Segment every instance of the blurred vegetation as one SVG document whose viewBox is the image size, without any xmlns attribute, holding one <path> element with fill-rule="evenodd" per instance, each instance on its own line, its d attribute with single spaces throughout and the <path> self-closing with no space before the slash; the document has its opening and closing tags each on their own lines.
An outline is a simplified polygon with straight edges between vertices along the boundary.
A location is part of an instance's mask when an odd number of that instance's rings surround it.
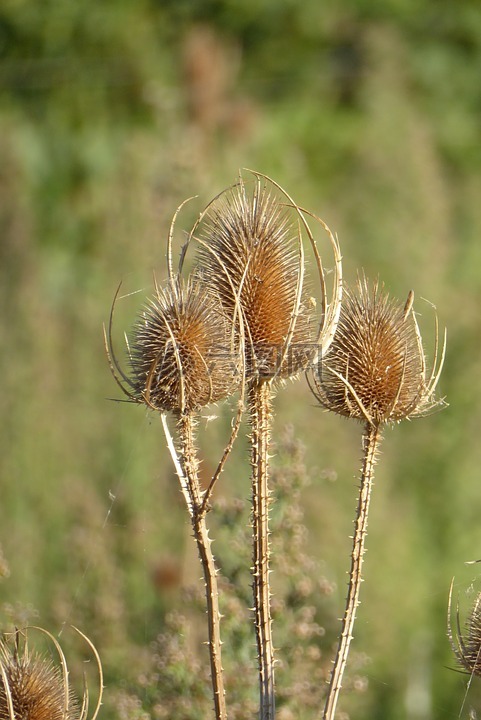
<svg viewBox="0 0 481 720">
<path fill-rule="evenodd" d="M 0 358 L 2 425 L 0 452 L 1 596 L 3 623 L 18 623 L 35 614 L 50 631 L 72 622 L 95 640 L 104 662 L 107 682 L 105 718 L 118 717 L 107 699 L 123 692 L 128 696 L 140 670 L 154 660 L 156 636 L 167 631 L 181 602 L 181 588 L 200 576 L 184 511 L 157 420 L 139 409 L 108 401 L 118 396 L 105 359 L 101 329 L 120 279 L 124 296 L 142 290 L 119 304 L 115 325 L 123 330 L 151 287 L 152 272 L 165 277 L 165 240 L 173 211 L 187 196 L 200 195 L 182 211 L 177 243 L 204 203 L 236 178 L 239 167 L 253 167 L 280 182 L 300 204 L 319 214 L 339 234 L 347 280 L 353 281 L 359 268 L 382 279 L 393 294 L 403 299 L 412 287 L 426 338 L 432 325 L 431 301 L 449 330 L 447 359 L 440 387 L 451 405 L 440 414 L 387 432 L 373 499 L 364 584 L 354 647 L 370 661 L 362 669 L 368 685 L 358 706 L 347 690 L 340 703 L 360 720 L 445 719 L 459 716 L 467 681 L 456 672 L 445 634 L 447 595 L 452 575 L 463 603 L 480 573 L 464 561 L 478 559 L 481 542 L 480 506 L 481 334 L 481 7 L 476 0 L 354 0 L 331 3 L 285 0 L 170 0 L 64 1 L 3 0 L 0 9 Z M 317 622 L 335 634 L 335 615 L 343 606 L 360 443 L 359 430 L 316 409 L 303 381 L 278 393 L 277 432 L 290 422 L 304 443 L 313 483 L 302 491 L 310 550 L 335 589 L 327 620 L 318 607 Z M 240 442 L 217 493 L 248 505 L 248 473 Z M 229 411 L 219 408 L 220 419 L 205 430 L 206 464 L 213 462 L 222 445 Z M 481 710 L 481 692 L 473 681 L 460 716 Z M 214 550 L 228 563 L 230 545 L 218 543 Z M 134 699 L 125 717 L 145 717 Z"/>
</svg>

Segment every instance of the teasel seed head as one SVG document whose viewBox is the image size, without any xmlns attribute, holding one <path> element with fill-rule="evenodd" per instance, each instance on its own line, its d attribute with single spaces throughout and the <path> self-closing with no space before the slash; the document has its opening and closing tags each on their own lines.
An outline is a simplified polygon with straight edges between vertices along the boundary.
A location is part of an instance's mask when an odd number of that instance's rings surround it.
<svg viewBox="0 0 481 720">
<path fill-rule="evenodd" d="M 452 594 L 454 579 L 453 580 L 450 589 L 448 605 L 448 618 L 447 633 L 452 649 L 459 664 L 465 671 L 471 675 L 481 677 L 481 593 L 478 594 L 465 622 L 464 632 L 461 628 L 459 613 L 459 604 L 456 608 L 456 627 L 455 636 L 453 633 L 451 620 Z"/>
<path fill-rule="evenodd" d="M 60 661 L 57 665 L 52 658 L 28 649 L 26 635 L 27 631 L 16 631 L 13 641 L 0 640 L 0 720 L 86 720 L 88 712 L 88 694 L 86 688 L 81 705 L 69 685 L 67 664 L 60 646 L 51 634 L 41 628 L 29 628 L 37 630 L 46 635 L 54 643 Z M 88 644 L 94 653 L 99 671 L 100 681 L 100 696 L 91 720 L 96 718 L 100 707 L 103 685 L 102 669 L 97 652 L 91 642 L 81 632 L 77 631 Z M 23 647 L 19 636 L 24 636 Z"/>
<path fill-rule="evenodd" d="M 427 376 L 425 355 L 418 325 L 412 309 L 413 293 L 409 293 L 406 304 L 391 298 L 378 282 L 370 283 L 363 275 L 359 279 L 356 291 L 344 288 L 344 300 L 335 336 L 327 354 L 310 375 L 311 388 L 321 405 L 343 416 L 354 418 L 374 424 L 391 423 L 423 415 L 445 403 L 435 397 L 435 391 L 442 367 L 445 349 L 445 338 L 438 363 L 437 319 L 436 326 L 435 357 L 431 373 Z"/>
<path fill-rule="evenodd" d="M 207 207 L 193 233 L 201 245 L 198 253 L 199 271 L 205 282 L 216 290 L 227 315 L 235 317 L 237 306 L 241 307 L 245 337 L 246 375 L 248 379 L 285 378 L 295 375 L 306 368 L 316 350 L 319 334 L 315 310 L 306 288 L 304 251 L 302 234 L 306 231 L 312 244 L 314 240 L 306 222 L 305 214 L 280 187 L 268 178 L 254 172 L 252 185 L 246 184 L 243 179 L 217 196 Z M 333 308 L 323 320 L 331 329 Z M 319 260 L 318 266 L 324 283 L 322 267 Z"/>
<path fill-rule="evenodd" d="M 218 298 L 197 280 L 189 279 L 185 282 L 176 275 L 164 288 L 157 287 L 155 295 L 140 314 L 134 326 L 129 347 L 131 372 L 129 380 L 130 394 L 132 398 L 160 411 L 192 412 L 210 403 L 223 399 L 235 391 L 239 376 L 233 331 L 224 314 Z"/>
</svg>

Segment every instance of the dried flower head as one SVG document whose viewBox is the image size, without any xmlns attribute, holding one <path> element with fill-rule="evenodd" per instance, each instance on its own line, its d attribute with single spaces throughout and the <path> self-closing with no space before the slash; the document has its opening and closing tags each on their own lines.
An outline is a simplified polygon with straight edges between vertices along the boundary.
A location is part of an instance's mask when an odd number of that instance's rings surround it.
<svg viewBox="0 0 481 720">
<path fill-rule="evenodd" d="M 143 310 L 133 329 L 130 351 L 131 377 L 129 383 L 134 399 L 162 411 L 171 410 L 188 413 L 225 397 L 235 391 L 238 374 L 232 329 L 228 323 L 217 298 L 201 282 L 190 280 L 184 283 L 179 277 L 175 277 L 165 288 L 156 288 L 156 295 Z"/>
<path fill-rule="evenodd" d="M 237 184 L 221 193 L 207 208 L 195 230 L 201 246 L 198 256 L 201 275 L 209 285 L 216 288 L 226 313 L 231 317 L 235 315 L 237 304 L 241 307 L 244 321 L 247 377 L 271 378 L 292 376 L 305 369 L 315 350 L 319 334 L 313 304 L 306 293 L 304 252 L 302 245 L 302 230 L 306 230 L 306 221 L 301 211 L 277 185 L 268 179 L 255 174 L 252 185 L 246 185 L 242 178 Z"/>
<path fill-rule="evenodd" d="M 457 660 L 461 667 L 471 675 L 475 675 L 481 678 L 481 593 L 478 594 L 471 610 L 467 617 L 465 624 L 464 633 L 461 628 L 459 613 L 459 604 L 456 608 L 456 633 L 454 638 L 451 623 L 451 614 L 452 594 L 454 578 L 450 589 L 448 607 L 448 625 L 447 632 L 450 643 Z"/>
<path fill-rule="evenodd" d="M 424 415 L 444 401 L 435 398 L 435 391 L 443 363 L 445 343 L 442 350 L 441 359 L 437 363 L 437 324 L 435 358 L 430 376 L 426 377 L 426 361 L 419 329 L 412 307 L 414 293 L 410 292 L 405 304 L 391 298 L 377 281 L 371 284 L 363 277 L 358 280 L 357 293 L 345 288 L 344 301 L 334 339 L 327 355 L 312 374 L 314 382 L 313 392 L 323 406 L 341 415 L 376 424 L 399 421 L 403 419 Z"/>
<path fill-rule="evenodd" d="M 29 651 L 26 636 L 21 649 L 20 631 L 15 632 L 13 644 L 4 640 L 0 640 L 0 720 L 86 720 L 88 711 L 88 695 L 86 690 L 81 706 L 69 685 L 67 665 L 62 650 L 51 634 L 40 628 L 35 628 L 49 637 L 56 647 L 60 663 L 56 664 L 52 658 L 33 651 Z M 102 691 L 102 671 L 97 652 L 91 643 L 83 634 L 78 633 L 84 638 L 95 655 L 98 665 Z M 101 693 L 92 719 L 97 716 L 101 701 Z"/>
</svg>

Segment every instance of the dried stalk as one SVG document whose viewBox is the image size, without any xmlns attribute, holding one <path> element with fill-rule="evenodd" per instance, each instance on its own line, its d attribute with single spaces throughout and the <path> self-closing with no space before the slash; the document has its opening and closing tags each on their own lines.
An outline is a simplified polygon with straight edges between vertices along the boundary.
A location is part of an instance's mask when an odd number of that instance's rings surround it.
<svg viewBox="0 0 481 720">
<path fill-rule="evenodd" d="M 160 414 L 169 451 L 179 479 L 181 489 L 192 524 L 194 537 L 202 564 L 206 595 L 210 664 L 215 714 L 216 720 L 226 720 L 227 713 L 221 651 L 219 596 L 217 578 L 217 570 L 206 523 L 206 515 L 209 508 L 209 499 L 230 453 L 241 424 L 244 393 L 242 389 L 238 405 L 238 409 L 231 433 L 220 461 L 206 491 L 202 490 L 198 475 L 199 464 L 195 440 L 195 427 L 196 419 L 194 413 L 188 412 L 179 413 L 177 426 L 178 446 L 177 450 L 168 426 L 165 413 Z"/>
<path fill-rule="evenodd" d="M 180 463 L 186 483 L 189 499 L 188 508 L 192 524 L 194 536 L 202 565 L 205 585 L 208 623 L 208 641 L 215 714 L 216 720 L 226 720 L 227 714 L 221 654 L 219 598 L 217 578 L 217 572 L 206 522 L 206 508 L 203 501 L 203 493 L 199 482 L 198 471 L 199 464 L 195 447 L 194 417 L 191 413 L 180 414 L 178 421 L 179 451 Z"/>
<path fill-rule="evenodd" d="M 251 426 L 252 503 L 253 513 L 253 586 L 255 621 L 260 680 L 260 720 L 273 720 L 275 715 L 274 650 L 272 636 L 272 622 L 270 610 L 269 549 L 269 499 L 268 476 L 268 452 L 271 406 L 271 382 L 252 382 L 248 392 L 248 403 L 250 412 Z"/>
<path fill-rule="evenodd" d="M 374 468 L 381 438 L 379 425 L 367 422 L 365 428 L 363 436 L 363 460 L 360 481 L 359 499 L 355 524 L 347 600 L 338 647 L 330 680 L 328 694 L 323 715 L 323 720 L 333 720 L 349 652 L 357 610 L 362 579 L 362 568 L 367 530 L 369 505 L 374 475 Z"/>
</svg>

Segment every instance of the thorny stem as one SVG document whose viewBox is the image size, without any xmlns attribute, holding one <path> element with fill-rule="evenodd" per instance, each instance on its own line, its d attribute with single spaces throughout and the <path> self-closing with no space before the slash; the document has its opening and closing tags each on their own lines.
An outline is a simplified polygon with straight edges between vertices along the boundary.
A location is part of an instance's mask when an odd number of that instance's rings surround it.
<svg viewBox="0 0 481 720">
<path fill-rule="evenodd" d="M 227 720 L 227 714 L 221 654 L 220 623 L 219 599 L 216 568 L 205 518 L 205 509 L 203 505 L 203 493 L 200 486 L 198 475 L 198 461 L 195 448 L 194 425 L 195 421 L 191 413 L 181 413 L 178 420 L 179 448 L 180 459 L 190 498 L 190 505 L 189 509 L 194 535 L 203 569 L 206 593 L 206 600 L 208 621 L 209 649 L 215 713 L 216 720 Z"/>
<path fill-rule="evenodd" d="M 270 609 L 269 556 L 269 535 L 268 518 L 269 499 L 268 476 L 268 452 L 270 417 L 271 383 L 264 381 L 251 383 L 248 393 L 248 398 L 252 429 L 251 438 L 252 490 L 253 514 L 253 561 L 254 565 L 253 582 L 255 622 L 258 654 L 260 686 L 260 720 L 274 720 L 275 716 L 274 651 L 272 636 L 272 623 Z"/>
<path fill-rule="evenodd" d="M 365 428 L 363 436 L 363 459 L 360 482 L 359 499 L 356 516 L 348 591 L 345 611 L 342 623 L 342 629 L 337 652 L 330 680 L 328 694 L 323 715 L 323 720 L 333 720 L 348 656 L 359 599 L 360 588 L 362 580 L 362 568 L 367 530 L 369 505 L 374 475 L 374 467 L 381 437 L 379 424 L 367 422 Z"/>
</svg>

